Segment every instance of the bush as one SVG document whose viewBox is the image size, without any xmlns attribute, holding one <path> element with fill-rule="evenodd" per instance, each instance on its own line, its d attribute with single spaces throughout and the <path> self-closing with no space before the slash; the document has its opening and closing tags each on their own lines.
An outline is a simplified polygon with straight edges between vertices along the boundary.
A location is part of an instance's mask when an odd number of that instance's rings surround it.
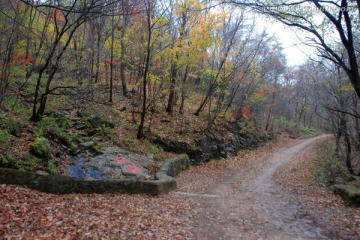
<svg viewBox="0 0 360 240">
<path fill-rule="evenodd" d="M 34 142 L 31 147 L 31 152 L 36 156 L 42 158 L 47 158 L 50 156 L 51 150 L 51 145 L 48 139 L 47 139 L 43 137 L 36 137 Z"/>
<path fill-rule="evenodd" d="M 332 185 L 338 183 L 342 183 L 349 177 L 347 169 L 345 165 L 337 155 L 336 153 L 334 144 L 330 141 L 326 141 L 321 143 L 318 148 L 317 159 L 316 159 L 318 163 L 318 167 L 315 172 L 315 177 L 319 183 L 323 186 L 327 186 Z"/>
<path fill-rule="evenodd" d="M 63 131 L 67 130 L 70 126 L 69 119 L 68 115 L 64 115 L 62 116 L 61 116 L 57 118 L 56 117 L 56 122 L 60 129 Z"/>
<path fill-rule="evenodd" d="M 11 137 L 9 133 L 5 130 L 0 130 L 0 148 L 4 148 L 4 149 L 9 147 L 10 146 L 9 143 L 10 137 Z"/>
<path fill-rule="evenodd" d="M 6 119 L 6 115 L 0 113 L 0 127 L 1 129 L 5 129 L 6 128 L 8 123 Z"/>
<path fill-rule="evenodd" d="M 68 147 L 72 148 L 74 145 L 70 137 L 67 133 L 66 131 L 66 127 L 68 124 L 68 122 L 62 120 L 60 121 L 60 125 L 54 117 L 45 117 L 38 123 L 37 124 L 35 131 L 35 135 L 38 137 L 45 137 L 54 140 L 58 140 Z"/>
<path fill-rule="evenodd" d="M 41 121 L 37 123 L 35 131 L 35 135 L 38 136 L 43 136 L 50 135 L 57 136 L 61 136 L 63 135 L 63 131 L 62 130 L 57 123 L 55 118 L 51 117 L 44 117 Z"/>
<path fill-rule="evenodd" d="M 48 161 L 48 165 L 47 170 L 50 174 L 56 174 L 58 171 L 58 169 L 55 163 L 51 161 Z"/>
<path fill-rule="evenodd" d="M 278 126 L 291 134 L 293 134 L 299 136 L 313 136 L 319 134 L 320 132 L 318 129 L 307 127 L 300 126 L 293 121 L 291 120 L 286 119 L 285 117 L 281 116 L 277 121 Z"/>
<path fill-rule="evenodd" d="M 29 163 L 32 164 L 38 164 L 42 162 L 42 159 L 35 157 L 33 157 L 29 159 Z"/>
<path fill-rule="evenodd" d="M 5 98 L 3 103 L 6 110 L 7 109 L 12 109 L 15 113 L 25 117 L 29 115 L 31 111 L 31 109 L 24 106 L 19 99 L 12 97 L 7 97 L 9 98 Z"/>
<path fill-rule="evenodd" d="M 4 134 L 10 134 L 15 136 L 19 136 L 20 134 L 20 127 L 21 125 L 19 121 L 15 119 L 9 119 L 6 115 L 2 114 L 0 114 L 0 130 L 4 132 L 3 133 L 0 137 L 0 142 L 3 138 Z"/>
<path fill-rule="evenodd" d="M 0 167 L 9 168 L 11 168 L 13 165 L 12 160 L 13 156 L 9 154 L 4 155 L 0 154 Z"/>
</svg>

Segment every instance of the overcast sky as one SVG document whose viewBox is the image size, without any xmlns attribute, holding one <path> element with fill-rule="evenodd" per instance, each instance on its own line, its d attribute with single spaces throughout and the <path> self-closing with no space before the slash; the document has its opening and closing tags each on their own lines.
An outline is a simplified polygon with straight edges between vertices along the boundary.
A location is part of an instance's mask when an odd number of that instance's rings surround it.
<svg viewBox="0 0 360 240">
<path fill-rule="evenodd" d="M 305 62 L 308 58 L 307 54 L 315 53 L 314 49 L 306 46 L 299 40 L 298 35 L 304 34 L 302 32 L 296 31 L 292 28 L 287 27 L 279 22 L 276 22 L 272 20 L 266 19 L 258 14 L 256 17 L 256 22 L 259 30 L 266 28 L 268 33 L 271 35 L 275 35 L 279 40 L 281 42 L 284 49 L 283 51 L 287 58 L 289 66 L 299 65 Z"/>
</svg>

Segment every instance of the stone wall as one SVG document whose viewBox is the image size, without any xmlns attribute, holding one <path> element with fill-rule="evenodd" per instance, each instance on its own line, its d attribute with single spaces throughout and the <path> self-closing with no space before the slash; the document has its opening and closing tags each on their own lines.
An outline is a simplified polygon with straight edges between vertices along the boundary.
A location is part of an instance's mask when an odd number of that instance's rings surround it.
<svg viewBox="0 0 360 240">
<path fill-rule="evenodd" d="M 22 172 L 14 169 L 0 168 L 0 184 L 10 184 L 26 186 L 43 192 L 59 194 L 82 193 L 117 193 L 140 194 L 149 194 L 154 195 L 166 193 L 176 189 L 176 181 L 174 178 L 179 172 L 188 168 L 190 162 L 188 157 L 186 155 L 167 160 L 156 175 L 156 180 L 143 180 L 135 178 L 130 178 L 122 180 L 78 180 L 67 176 L 55 175 L 48 175 L 30 172 Z"/>
</svg>

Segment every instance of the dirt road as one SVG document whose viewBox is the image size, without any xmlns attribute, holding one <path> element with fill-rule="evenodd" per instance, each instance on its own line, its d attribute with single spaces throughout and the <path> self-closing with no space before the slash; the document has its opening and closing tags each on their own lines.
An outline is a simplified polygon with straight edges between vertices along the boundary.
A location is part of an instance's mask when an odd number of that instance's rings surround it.
<svg viewBox="0 0 360 240">
<path fill-rule="evenodd" d="M 277 169 L 284 165 L 288 164 L 295 157 L 305 152 L 307 148 L 324 136 L 302 140 L 294 145 L 279 150 L 267 157 L 258 160 L 244 167 L 234 175 L 225 180 L 218 183 L 205 193 L 199 195 L 190 193 L 178 192 L 180 194 L 200 199 L 199 208 L 201 208 L 195 220 L 196 226 L 194 232 L 195 239 L 332 239 L 331 232 L 326 226 L 319 225 L 314 215 L 306 209 L 295 203 L 290 203 L 289 198 L 291 193 L 287 193 L 281 190 L 272 180 Z"/>
</svg>

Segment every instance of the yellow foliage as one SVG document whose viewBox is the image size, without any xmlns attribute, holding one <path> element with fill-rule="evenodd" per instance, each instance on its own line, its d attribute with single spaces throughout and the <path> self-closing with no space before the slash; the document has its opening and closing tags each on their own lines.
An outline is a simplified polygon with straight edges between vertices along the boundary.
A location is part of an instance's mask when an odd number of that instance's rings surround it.
<svg viewBox="0 0 360 240">
<path fill-rule="evenodd" d="M 354 89 L 352 85 L 350 84 L 346 85 L 340 87 L 340 91 L 345 92 L 354 91 Z"/>
</svg>

